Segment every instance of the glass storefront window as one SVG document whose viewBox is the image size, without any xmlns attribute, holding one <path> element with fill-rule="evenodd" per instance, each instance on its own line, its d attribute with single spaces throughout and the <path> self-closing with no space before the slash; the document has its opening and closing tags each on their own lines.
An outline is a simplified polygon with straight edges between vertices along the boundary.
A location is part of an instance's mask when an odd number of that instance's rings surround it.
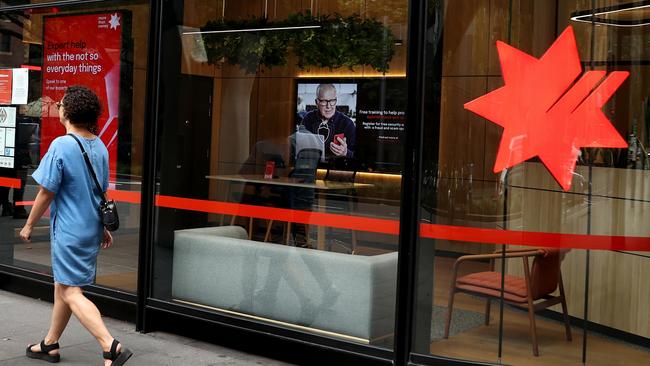
<svg viewBox="0 0 650 366">
<path fill-rule="evenodd" d="M 343 340 L 386 347 L 393 343 L 401 178 L 406 101 L 406 67 L 407 1 L 356 2 L 346 1 L 293 2 L 279 1 L 178 1 L 178 7 L 164 15 L 177 26 L 163 32 L 163 46 L 161 122 L 154 262 L 153 298 Z"/>
<path fill-rule="evenodd" d="M 0 220 L 0 263 L 45 274 L 51 274 L 49 233 L 50 221 L 47 217 L 41 220 L 35 229 L 32 244 L 21 244 L 18 234 L 26 219 L 38 189 L 31 176 L 52 140 L 66 133 L 59 121 L 55 104 L 62 97 L 65 87 L 76 84 L 86 85 L 96 92 L 103 104 L 99 135 L 110 151 L 110 186 L 108 195 L 118 201 L 122 227 L 115 235 L 115 245 L 110 249 L 102 252 L 98 260 L 96 284 L 135 293 L 137 289 L 141 174 L 143 163 L 142 149 L 144 120 L 144 108 L 149 22 L 149 7 L 147 1 L 98 2 L 90 5 L 34 9 L 0 13 L 0 74 L 6 78 L 2 88 L 0 135 L 0 203 L 2 210 Z"/>
<path fill-rule="evenodd" d="M 0 1 L 0 7 L 41 4 L 30 10 L 0 12 L 0 266 L 50 275 L 49 218 L 40 221 L 31 244 L 21 244 L 18 235 L 38 189 L 31 176 L 52 139 L 61 134 L 55 106 L 67 84 L 90 83 L 106 105 L 100 133 L 111 154 L 109 196 L 117 200 L 122 224 L 113 247 L 99 256 L 96 285 L 147 297 L 137 310 L 152 311 L 174 308 L 178 313 L 242 324 L 276 334 L 311 338 L 388 358 L 395 343 L 395 317 L 400 211 L 418 205 L 421 231 L 416 246 L 416 266 L 399 272 L 416 274 L 413 333 L 411 354 L 418 362 L 489 363 L 523 365 L 578 365 L 645 364 L 649 354 L 650 234 L 646 221 L 650 200 L 650 24 L 646 0 L 428 0 L 422 158 L 421 202 L 401 202 L 405 133 L 407 101 L 416 91 L 407 91 L 408 0 L 303 0 L 172 0 L 161 2 L 159 53 L 155 58 L 157 90 L 146 91 L 150 10 L 148 1 L 97 1 L 52 7 L 49 0 Z M 140 243 L 140 203 L 144 158 L 145 98 L 152 96 L 153 174 L 155 187 L 152 220 L 153 243 Z M 139 244 L 152 250 L 147 256 L 146 288 L 136 288 Z"/>
<path fill-rule="evenodd" d="M 647 224 L 649 168 L 650 88 L 650 38 L 646 5 L 630 1 L 561 0 L 556 2 L 532 1 L 470 1 L 458 6 L 452 1 L 444 2 L 441 76 L 432 71 L 427 75 L 428 93 L 425 100 L 440 100 L 439 111 L 431 101 L 424 120 L 440 122 L 426 124 L 421 209 L 422 230 L 418 250 L 418 287 L 414 353 L 463 360 L 522 365 L 578 365 L 643 364 L 650 357 L 647 298 L 650 288 L 645 279 L 650 268 Z M 473 101 L 497 89 L 503 94 L 491 94 L 498 106 L 479 108 Z M 573 97 L 575 105 L 565 117 L 556 113 Z M 563 162 L 553 161 L 566 145 L 573 148 Z M 549 103 L 541 118 L 530 105 Z M 553 82 L 560 82 L 560 89 L 549 95 Z M 575 170 L 565 168 L 572 160 L 578 160 Z M 614 86 L 613 79 L 626 75 L 625 80 Z M 553 65 L 544 69 L 534 65 L 546 62 Z M 585 347 L 583 336 L 585 323 L 588 336 Z M 508 95 L 507 87 L 521 89 Z M 510 111 L 521 115 L 508 120 Z M 578 60 L 570 51 L 577 47 Z M 543 127 L 532 122 L 545 120 Z M 571 120 L 571 124 L 563 125 L 559 121 Z M 528 310 L 534 304 L 535 316 Z M 602 92 L 611 85 L 611 93 Z"/>
</svg>

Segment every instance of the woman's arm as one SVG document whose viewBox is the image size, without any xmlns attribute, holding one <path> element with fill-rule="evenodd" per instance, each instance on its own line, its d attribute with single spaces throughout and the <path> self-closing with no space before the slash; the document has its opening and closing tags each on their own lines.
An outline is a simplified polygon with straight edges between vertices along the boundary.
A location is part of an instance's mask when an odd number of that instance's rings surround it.
<svg viewBox="0 0 650 366">
<path fill-rule="evenodd" d="M 21 239 L 26 242 L 31 242 L 31 235 L 34 225 L 42 216 L 50 205 L 55 196 L 55 193 L 49 191 L 41 186 L 39 186 L 39 190 L 37 195 L 35 201 L 34 205 L 31 210 L 29 216 L 25 225 L 21 231 L 20 234 Z"/>
</svg>

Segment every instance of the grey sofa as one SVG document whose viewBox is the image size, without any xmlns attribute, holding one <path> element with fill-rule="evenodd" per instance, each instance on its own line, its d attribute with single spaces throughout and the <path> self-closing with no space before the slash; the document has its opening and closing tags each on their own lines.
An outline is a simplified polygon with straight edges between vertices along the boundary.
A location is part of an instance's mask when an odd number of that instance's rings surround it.
<svg viewBox="0 0 650 366">
<path fill-rule="evenodd" d="M 174 299 L 317 329 L 323 331 L 359 338 L 369 342 L 393 333 L 397 259 L 397 252 L 373 256 L 363 256 L 313 250 L 247 240 L 247 233 L 243 228 L 236 226 L 223 226 L 175 231 L 174 241 L 172 295 Z"/>
</svg>

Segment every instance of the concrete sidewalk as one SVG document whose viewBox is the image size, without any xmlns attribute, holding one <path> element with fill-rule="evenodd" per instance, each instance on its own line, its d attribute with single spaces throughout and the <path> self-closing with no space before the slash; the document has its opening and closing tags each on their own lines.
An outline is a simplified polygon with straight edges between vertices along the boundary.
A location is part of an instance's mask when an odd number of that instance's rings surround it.
<svg viewBox="0 0 650 366">
<path fill-rule="evenodd" d="M 227 365 L 231 366 L 250 365 L 265 365 L 280 366 L 289 364 L 240 352 L 214 345 L 178 336 L 160 332 L 141 334 L 135 331 L 133 324 L 105 318 L 106 325 L 114 336 L 134 352 L 134 357 L 126 364 L 135 366 L 188 365 Z M 25 358 L 25 350 L 28 344 L 40 341 L 45 335 L 50 319 L 52 304 L 0 290 L 0 366 L 18 365 L 23 366 L 38 365 L 43 366 L 49 363 Z M 100 348 L 94 339 L 73 316 L 61 340 L 61 365 L 103 365 Z"/>
</svg>

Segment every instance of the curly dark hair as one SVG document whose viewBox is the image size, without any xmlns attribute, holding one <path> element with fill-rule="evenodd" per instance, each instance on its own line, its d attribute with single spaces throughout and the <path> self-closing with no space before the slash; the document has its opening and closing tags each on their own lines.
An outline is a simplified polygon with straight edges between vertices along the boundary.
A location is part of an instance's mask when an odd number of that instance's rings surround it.
<svg viewBox="0 0 650 366">
<path fill-rule="evenodd" d="M 96 134 L 98 129 L 98 119 L 102 111 L 102 107 L 98 97 L 92 90 L 82 86 L 71 86 L 66 89 L 62 102 L 64 109 L 64 116 L 74 125 L 86 128 L 91 133 Z"/>
</svg>

